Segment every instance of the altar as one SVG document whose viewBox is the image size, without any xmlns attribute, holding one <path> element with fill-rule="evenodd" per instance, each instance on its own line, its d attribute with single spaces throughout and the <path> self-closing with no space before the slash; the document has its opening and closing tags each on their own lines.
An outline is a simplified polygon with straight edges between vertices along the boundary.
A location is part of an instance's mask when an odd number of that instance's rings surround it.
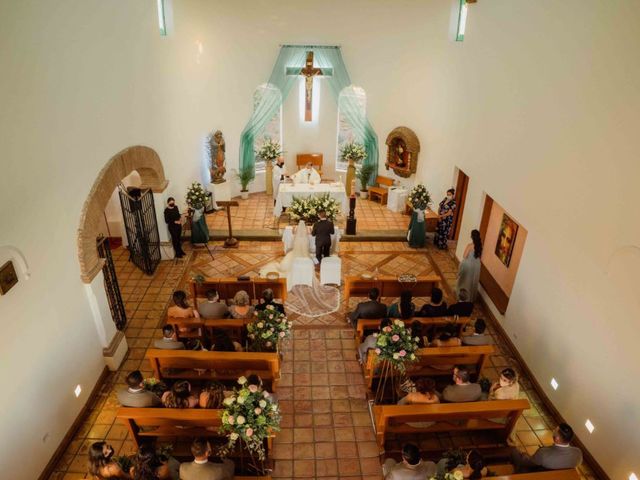
<svg viewBox="0 0 640 480">
<path fill-rule="evenodd" d="M 283 208 L 291 206 L 294 198 L 307 198 L 313 196 L 319 196 L 327 194 L 341 204 L 341 214 L 346 214 L 348 210 L 348 204 L 346 192 L 344 185 L 340 182 L 332 182 L 334 183 L 305 184 L 281 183 L 279 189 L 278 194 L 274 208 L 274 216 L 279 217 Z"/>
</svg>

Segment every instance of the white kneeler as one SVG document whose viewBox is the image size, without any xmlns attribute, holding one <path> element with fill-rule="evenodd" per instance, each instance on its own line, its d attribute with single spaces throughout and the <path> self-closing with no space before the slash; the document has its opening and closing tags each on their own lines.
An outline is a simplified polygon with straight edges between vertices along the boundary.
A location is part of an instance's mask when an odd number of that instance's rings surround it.
<svg viewBox="0 0 640 480">
<path fill-rule="evenodd" d="M 322 285 L 329 284 L 341 285 L 341 261 L 340 257 L 336 256 L 332 256 L 323 258 L 321 263 L 320 270 L 320 282 Z"/>
<path fill-rule="evenodd" d="M 293 259 L 291 271 L 288 274 L 287 283 L 287 287 L 289 291 L 296 285 L 304 285 L 313 286 L 314 270 L 314 264 L 311 258 L 299 258 L 301 257 Z"/>
</svg>

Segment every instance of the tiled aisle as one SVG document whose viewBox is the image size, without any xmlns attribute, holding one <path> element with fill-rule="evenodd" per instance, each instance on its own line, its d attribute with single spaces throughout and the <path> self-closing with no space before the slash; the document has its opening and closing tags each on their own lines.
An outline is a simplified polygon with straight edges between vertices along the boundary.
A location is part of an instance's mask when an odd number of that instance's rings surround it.
<svg viewBox="0 0 640 480">
<path fill-rule="evenodd" d="M 285 348 L 282 378 L 278 392 L 283 412 L 282 430 L 276 437 L 273 455 L 277 459 L 274 478 L 371 479 L 380 477 L 380 467 L 364 394 L 363 378 L 356 360 L 351 330 L 347 327 L 343 310 L 326 318 L 311 320 L 292 317 L 294 321 L 294 336 Z M 146 377 L 152 374 L 143 356 L 153 337 L 158 337 L 166 306 L 174 289 L 185 282 L 191 274 L 201 272 L 211 276 L 231 276 L 255 273 L 263 265 L 281 256 L 282 248 L 280 242 L 242 242 L 238 250 L 222 250 L 218 241 L 214 249 L 214 262 L 203 249 L 180 261 L 162 262 L 154 276 L 145 276 L 128 263 L 125 249 L 115 250 L 114 256 L 129 319 L 126 333 L 130 348 L 127 359 L 117 373 L 110 375 L 85 420 L 50 478 L 58 480 L 88 478 L 86 471 L 87 449 L 91 443 L 105 439 L 113 444 L 118 454 L 133 453 L 133 445 L 125 428 L 114 420 L 118 405 L 115 395 L 129 371 L 139 368 Z M 357 273 L 378 268 L 378 272 L 392 274 L 411 272 L 424 274 L 439 270 L 451 288 L 455 281 L 456 266 L 448 253 L 432 249 L 412 250 L 403 242 L 348 242 L 340 245 L 346 273 Z M 529 380 L 522 377 L 523 395 L 530 399 L 532 407 L 517 424 L 513 444 L 532 452 L 541 444 L 550 444 L 553 420 L 532 391 Z M 497 378 L 499 369 L 507 365 L 518 367 L 499 338 L 494 335 L 500 354 L 492 357 L 491 364 L 483 373 L 490 379 Z M 423 446 L 448 448 L 461 442 L 482 442 L 482 437 L 463 438 L 455 435 L 442 434 L 421 440 Z M 584 478 L 595 479 L 584 466 Z M 477 307 L 474 316 L 482 313 Z"/>
</svg>

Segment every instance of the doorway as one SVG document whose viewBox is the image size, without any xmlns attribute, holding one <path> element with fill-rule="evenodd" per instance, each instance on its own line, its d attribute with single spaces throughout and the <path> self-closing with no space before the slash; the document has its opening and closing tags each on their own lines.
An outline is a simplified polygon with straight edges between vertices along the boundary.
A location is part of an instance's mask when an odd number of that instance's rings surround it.
<svg viewBox="0 0 640 480">
<path fill-rule="evenodd" d="M 465 204 L 469 181 L 469 177 L 461 169 L 457 168 L 457 177 L 455 191 L 456 208 L 454 214 L 453 228 L 451 229 L 450 239 L 456 241 L 458 240 Z"/>
</svg>

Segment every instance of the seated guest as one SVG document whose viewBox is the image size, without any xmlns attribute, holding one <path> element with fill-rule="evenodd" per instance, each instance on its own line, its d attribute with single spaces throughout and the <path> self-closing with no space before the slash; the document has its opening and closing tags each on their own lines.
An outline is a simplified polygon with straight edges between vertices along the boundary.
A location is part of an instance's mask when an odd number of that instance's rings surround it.
<svg viewBox="0 0 640 480">
<path fill-rule="evenodd" d="M 429 345 L 428 337 L 424 335 L 423 331 L 423 327 L 421 321 L 416 320 L 411 323 L 411 336 L 414 338 L 418 338 L 418 348 L 424 348 Z"/>
<path fill-rule="evenodd" d="M 415 305 L 412 301 L 412 295 L 410 291 L 403 291 L 400 297 L 400 301 L 390 305 L 387 312 L 387 317 L 392 318 L 409 319 L 414 315 L 415 311 Z"/>
<path fill-rule="evenodd" d="M 364 363 L 366 359 L 367 353 L 369 349 L 375 349 L 376 347 L 377 338 L 376 333 L 372 333 L 365 338 L 358 348 L 358 354 L 360 362 Z M 382 319 L 379 327 L 379 331 L 382 331 L 386 327 L 391 325 L 391 319 L 387 318 Z"/>
<path fill-rule="evenodd" d="M 424 480 L 430 478 L 436 474 L 436 467 L 435 463 L 421 460 L 420 452 L 417 446 L 413 444 L 405 444 L 402 450 L 402 462 L 398 463 L 392 458 L 386 459 L 383 465 L 383 474 L 385 480 Z"/>
<path fill-rule="evenodd" d="M 186 348 L 183 342 L 178 341 L 174 327 L 169 324 L 165 324 L 162 329 L 163 334 L 163 338 L 154 340 L 154 348 L 161 349 L 167 349 L 171 350 L 176 349 L 184 349 Z"/>
<path fill-rule="evenodd" d="M 469 301 L 469 295 L 466 289 L 462 288 L 458 293 L 458 302 L 449 306 L 448 310 L 447 315 L 452 316 L 467 317 L 471 316 L 472 310 L 473 312 L 474 303 Z"/>
<path fill-rule="evenodd" d="M 206 293 L 207 300 L 198 304 L 198 310 L 201 317 L 207 319 L 216 319 L 225 318 L 228 314 L 228 307 L 224 302 L 220 302 L 218 292 L 214 289 L 209 289 Z"/>
<path fill-rule="evenodd" d="M 250 304 L 250 298 L 247 292 L 243 290 L 239 290 L 235 295 L 233 299 L 234 304 L 229 307 L 229 312 L 231 317 L 237 319 L 242 319 L 251 318 L 254 313 L 254 308 Z"/>
<path fill-rule="evenodd" d="M 167 313 L 168 317 L 181 318 L 199 318 L 198 311 L 194 309 L 188 304 L 187 300 L 187 296 L 185 292 L 181 290 L 178 290 L 173 293 L 173 300 L 175 305 L 168 308 Z"/>
<path fill-rule="evenodd" d="M 461 340 L 457 336 L 458 331 L 458 327 L 454 324 L 451 323 L 446 325 L 442 331 L 432 343 L 432 346 L 437 347 L 452 347 L 461 346 Z"/>
<path fill-rule="evenodd" d="M 263 290 L 261 303 L 254 308 L 259 311 L 265 310 L 268 305 L 273 306 L 275 310 L 279 311 L 280 313 L 285 314 L 285 310 L 283 305 L 274 301 L 274 291 L 270 288 Z"/>
<path fill-rule="evenodd" d="M 472 334 L 463 335 L 461 339 L 463 345 L 477 346 L 482 345 L 489 345 L 493 343 L 492 339 L 490 335 L 486 334 L 486 324 L 484 319 L 478 318 L 475 322 Z"/>
<path fill-rule="evenodd" d="M 232 341 L 227 332 L 223 329 L 213 329 L 212 333 L 211 344 L 211 350 L 221 352 L 239 352 L 243 351 L 242 346 L 238 342 Z"/>
<path fill-rule="evenodd" d="M 465 465 L 451 465 L 449 459 L 445 458 L 439 461 L 437 465 L 438 469 L 438 473 L 443 474 L 448 471 L 451 473 L 460 472 L 465 479 L 480 479 L 486 477 L 488 473 L 488 469 L 485 467 L 483 458 L 479 451 L 474 449 L 469 452 L 466 457 L 466 461 Z"/>
<path fill-rule="evenodd" d="M 179 480 L 179 470 L 180 464 L 174 457 L 159 457 L 153 444 L 144 444 L 139 447 L 137 454 L 133 456 L 132 461 L 133 464 L 130 469 L 130 475 L 133 480 L 145 480 L 149 479 L 158 480 Z"/>
<path fill-rule="evenodd" d="M 234 464 L 230 459 L 225 459 L 220 463 L 213 463 L 207 460 L 212 453 L 211 447 L 208 441 L 204 439 L 195 439 L 191 446 L 191 452 L 194 457 L 194 462 L 181 463 L 179 472 L 181 480 L 228 480 L 233 479 L 234 473 Z"/>
<path fill-rule="evenodd" d="M 89 473 L 93 475 L 97 478 L 104 479 L 112 478 L 123 479 L 130 479 L 131 477 L 125 472 L 121 468 L 118 463 L 112 460 L 114 450 L 112 446 L 103 441 L 99 442 L 95 442 L 90 446 L 88 454 L 89 458 Z"/>
<path fill-rule="evenodd" d="M 513 400 L 519 398 L 519 386 L 516 372 L 511 368 L 506 368 L 501 371 L 499 381 L 492 385 L 489 392 L 489 400 Z"/>
<path fill-rule="evenodd" d="M 199 404 L 200 408 L 218 409 L 223 407 L 224 393 L 224 385 L 215 381 L 211 381 L 202 389 L 199 398 Z"/>
<path fill-rule="evenodd" d="M 444 401 L 453 403 L 460 402 L 471 402 L 480 400 L 482 394 L 482 390 L 479 384 L 470 382 L 470 375 L 468 370 L 464 367 L 461 366 L 454 368 L 453 379 L 455 383 L 446 387 L 443 391 L 442 396 Z"/>
<path fill-rule="evenodd" d="M 378 289 L 374 287 L 369 292 L 368 296 L 369 300 L 364 302 L 359 303 L 354 311 L 350 313 L 348 317 L 351 324 L 355 327 L 359 318 L 373 319 L 386 317 L 387 311 L 386 305 L 380 302 L 379 299 L 380 293 Z"/>
<path fill-rule="evenodd" d="M 434 380 L 430 378 L 419 378 L 415 383 L 416 391 L 409 393 L 398 401 L 398 405 L 419 404 L 428 404 L 441 403 L 436 391 L 436 384 Z"/>
<path fill-rule="evenodd" d="M 447 315 L 447 304 L 443 300 L 443 293 L 441 289 L 434 287 L 431 292 L 430 303 L 424 305 L 416 316 L 425 317 L 441 317 Z"/>
<path fill-rule="evenodd" d="M 117 394 L 118 400 L 122 406 L 129 407 L 143 408 L 150 407 L 156 407 L 161 405 L 160 398 L 151 391 L 145 390 L 143 382 L 143 377 L 140 371 L 136 370 L 128 374 L 126 378 L 127 388 L 120 390 Z"/>
<path fill-rule="evenodd" d="M 181 409 L 188 408 L 194 408 L 198 406 L 199 400 L 196 396 L 191 394 L 191 384 L 187 381 L 184 380 L 175 382 L 170 390 L 165 392 L 162 396 L 162 404 L 167 408 L 177 408 Z"/>
<path fill-rule="evenodd" d="M 522 453 L 515 448 L 512 449 L 511 461 L 516 468 L 516 473 L 536 470 L 542 468 L 548 470 L 570 469 L 578 466 L 582 463 L 583 457 L 581 450 L 570 445 L 574 435 L 572 428 L 567 423 L 561 423 L 553 432 L 553 437 L 554 445 L 549 447 L 540 447 L 533 456 Z"/>
</svg>

